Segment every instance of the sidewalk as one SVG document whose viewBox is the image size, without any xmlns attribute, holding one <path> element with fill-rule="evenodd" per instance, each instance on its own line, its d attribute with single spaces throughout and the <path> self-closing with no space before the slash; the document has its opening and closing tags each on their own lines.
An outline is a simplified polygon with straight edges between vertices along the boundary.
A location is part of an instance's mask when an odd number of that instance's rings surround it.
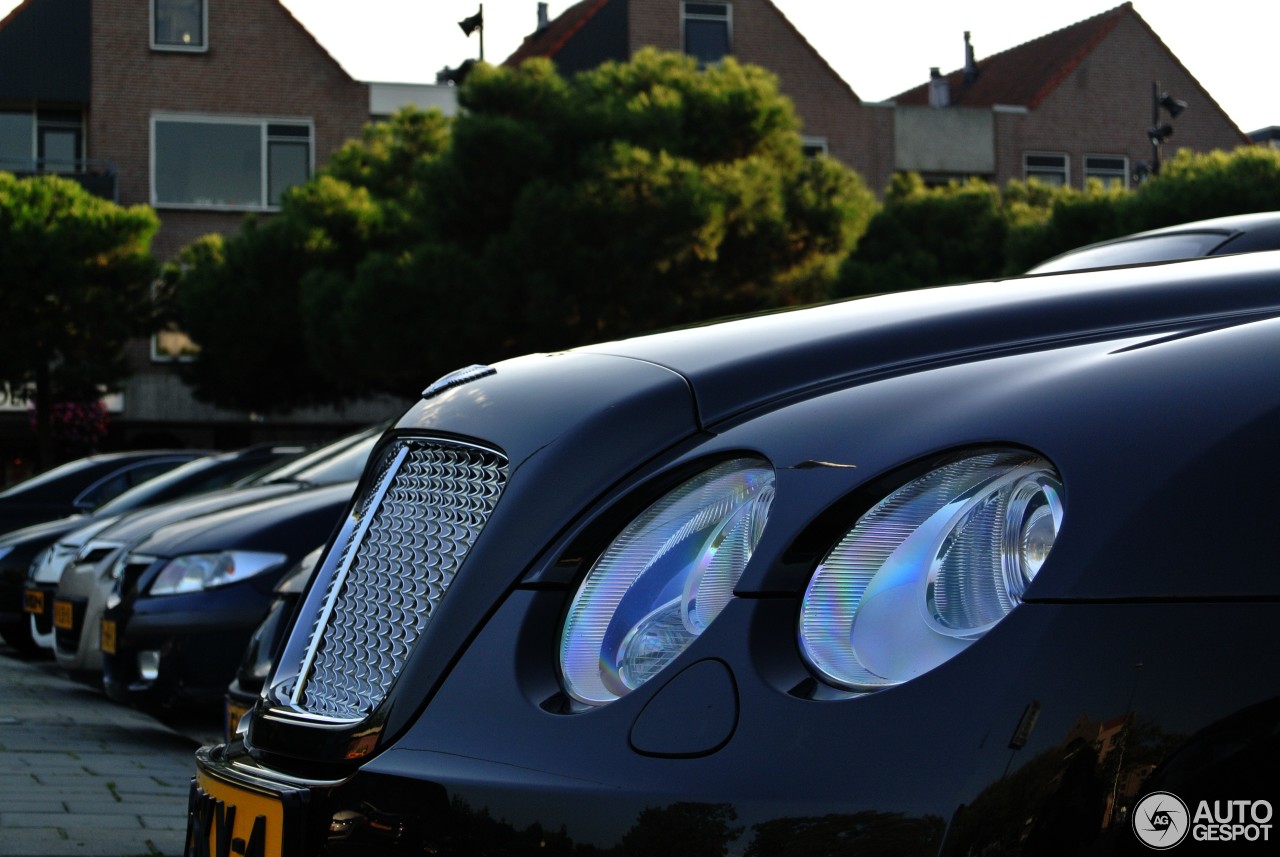
<svg viewBox="0 0 1280 857">
<path fill-rule="evenodd" d="M 199 742 L 146 715 L 112 702 L 99 691 L 66 678 L 51 661 L 21 660 L 8 646 L 0 643 L 0 855 L 21 855 L 25 857 L 182 855 L 189 785 L 194 769 L 193 754 Z M 213 735 L 213 728 L 202 722 L 199 734 Z"/>
</svg>

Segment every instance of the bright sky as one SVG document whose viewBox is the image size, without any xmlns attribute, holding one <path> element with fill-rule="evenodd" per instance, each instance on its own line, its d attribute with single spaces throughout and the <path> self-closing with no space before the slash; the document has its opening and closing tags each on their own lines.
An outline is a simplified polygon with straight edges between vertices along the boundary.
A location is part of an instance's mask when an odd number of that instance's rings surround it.
<svg viewBox="0 0 1280 857">
<path fill-rule="evenodd" d="M 979 59 L 1118 6 L 1121 0 L 1059 0 L 1053 4 L 1017 0 L 897 0 L 893 2 L 854 2 L 850 0 L 773 0 L 863 100 L 878 102 L 927 80 L 931 65 L 948 72 L 963 65 L 963 32 L 969 29 Z M 1165 0 L 1134 0 L 1135 9 L 1245 133 L 1280 123 L 1280 104 L 1273 58 L 1280 25 L 1280 4 L 1272 0 L 1218 0 L 1210 4 Z M 479 54 L 478 34 L 466 38 L 456 23 L 478 11 L 479 0 L 282 0 L 353 77 L 366 81 L 434 82 L 436 71 Z M 535 27 L 537 0 L 486 0 L 485 58 L 493 63 L 505 59 Z M 552 18 L 573 4 L 572 0 L 554 0 L 548 4 Z M 16 0 L 0 0 L 0 15 L 17 5 Z"/>
</svg>

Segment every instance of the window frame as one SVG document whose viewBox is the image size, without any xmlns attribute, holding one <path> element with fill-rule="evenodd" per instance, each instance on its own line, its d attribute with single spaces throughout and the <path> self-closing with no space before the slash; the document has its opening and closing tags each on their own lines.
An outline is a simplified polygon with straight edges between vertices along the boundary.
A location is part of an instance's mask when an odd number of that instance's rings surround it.
<svg viewBox="0 0 1280 857">
<path fill-rule="evenodd" d="M 307 131 L 305 138 L 300 135 L 295 139 L 307 141 L 307 181 L 315 175 L 316 163 L 315 122 L 309 117 L 275 117 L 166 112 L 152 113 L 150 125 L 149 158 L 150 196 L 152 207 L 159 209 L 206 211 L 252 211 L 275 212 L 280 210 L 280 205 L 271 203 L 270 144 L 279 141 L 279 137 L 273 138 L 270 129 L 271 125 L 305 127 Z M 157 130 L 163 123 L 173 123 L 251 126 L 258 127 L 259 187 L 259 204 L 253 204 L 164 201 L 159 198 L 157 178 L 157 167 L 160 160 L 157 144 Z"/>
<path fill-rule="evenodd" d="M 1129 156 L 1118 154 L 1084 154 L 1082 161 L 1084 186 L 1086 187 L 1090 178 L 1097 178 L 1103 183 L 1104 187 L 1110 187 L 1111 183 L 1107 179 L 1117 179 L 1120 187 L 1129 188 L 1131 180 Z M 1104 168 L 1100 171 L 1090 171 L 1090 159 L 1098 159 L 1117 160 L 1123 163 L 1122 171 L 1117 172 L 1112 168 Z"/>
<path fill-rule="evenodd" d="M 1036 175 L 1032 174 L 1033 168 L 1029 161 L 1032 157 L 1051 158 L 1060 158 L 1062 163 L 1062 181 L 1060 186 L 1070 186 L 1071 180 L 1071 160 L 1069 154 L 1062 152 L 1036 151 L 1024 151 L 1023 156 L 1023 180 L 1027 181 L 1033 178 L 1043 182 L 1041 175 L 1048 173 L 1048 167 L 1039 166 L 1035 171 Z"/>
<path fill-rule="evenodd" d="M 829 155 L 829 141 L 826 136 L 818 135 L 804 135 L 802 138 L 802 152 L 807 157 L 815 157 L 821 155 Z"/>
<path fill-rule="evenodd" d="M 734 34 L 733 17 L 733 3 L 722 0 L 713 0 L 713 2 L 697 2 L 697 0 L 682 0 L 680 8 L 680 40 L 681 52 L 698 60 L 700 65 L 713 65 L 721 61 L 724 57 L 733 55 Z M 688 33 L 686 24 L 689 20 L 713 22 L 724 22 L 728 48 L 722 56 L 706 64 L 688 50 Z M 714 15 L 689 11 L 689 6 L 719 6 L 725 10 L 724 16 Z"/>
<path fill-rule="evenodd" d="M 209 49 L 208 10 L 209 4 L 208 0 L 197 0 L 200 5 L 201 28 L 202 38 L 199 44 L 187 45 L 157 41 L 157 7 L 164 0 L 149 0 L 149 41 L 151 50 L 156 51 L 187 53 L 206 53 Z"/>
</svg>

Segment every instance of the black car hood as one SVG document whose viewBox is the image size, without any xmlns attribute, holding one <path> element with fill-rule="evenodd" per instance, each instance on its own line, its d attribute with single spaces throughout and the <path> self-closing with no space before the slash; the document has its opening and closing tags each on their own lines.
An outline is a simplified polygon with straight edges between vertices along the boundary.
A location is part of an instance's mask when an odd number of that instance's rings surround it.
<svg viewBox="0 0 1280 857">
<path fill-rule="evenodd" d="M 350 482 L 291 493 L 173 523 L 158 529 L 136 546 L 137 553 L 164 557 L 228 549 L 267 549 L 273 532 L 280 527 L 287 527 L 297 523 L 303 527 L 314 520 L 325 524 L 318 531 L 306 537 L 307 549 L 326 539 L 341 509 L 345 507 L 354 491 L 356 483 Z"/>
<path fill-rule="evenodd" d="M 701 423 L 704 427 L 786 396 L 802 395 L 863 377 L 908 371 L 915 367 L 972 359 L 985 354 L 1046 346 L 1061 341 L 1192 326 L 1280 312 L 1276 252 L 1091 273 L 1087 276 L 1066 274 L 893 294 L 750 318 L 585 347 L 574 353 L 621 356 L 667 367 L 690 381 Z"/>
<path fill-rule="evenodd" d="M 92 516 L 75 515 L 31 525 L 0 535 L 0 547 L 24 545 L 34 543 L 49 543 L 67 533 L 94 523 Z"/>
<path fill-rule="evenodd" d="M 294 493 L 305 486 L 299 483 L 276 483 L 273 484 L 221 490 L 169 502 L 130 513 L 97 534 L 97 538 L 129 544 L 147 536 L 159 528 L 175 523 Z"/>
</svg>

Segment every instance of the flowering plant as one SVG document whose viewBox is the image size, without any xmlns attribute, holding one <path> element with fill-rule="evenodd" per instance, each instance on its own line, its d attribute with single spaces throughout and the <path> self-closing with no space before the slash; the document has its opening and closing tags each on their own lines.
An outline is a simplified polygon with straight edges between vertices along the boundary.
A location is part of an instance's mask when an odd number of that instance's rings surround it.
<svg viewBox="0 0 1280 857">
<path fill-rule="evenodd" d="M 94 446 L 100 439 L 106 435 L 108 419 L 106 406 L 99 400 L 90 401 L 70 401 L 56 402 L 51 406 L 50 423 L 53 437 L 60 441 L 88 447 Z M 33 430 L 37 430 L 37 416 L 34 406 L 29 412 L 30 424 Z"/>
</svg>

